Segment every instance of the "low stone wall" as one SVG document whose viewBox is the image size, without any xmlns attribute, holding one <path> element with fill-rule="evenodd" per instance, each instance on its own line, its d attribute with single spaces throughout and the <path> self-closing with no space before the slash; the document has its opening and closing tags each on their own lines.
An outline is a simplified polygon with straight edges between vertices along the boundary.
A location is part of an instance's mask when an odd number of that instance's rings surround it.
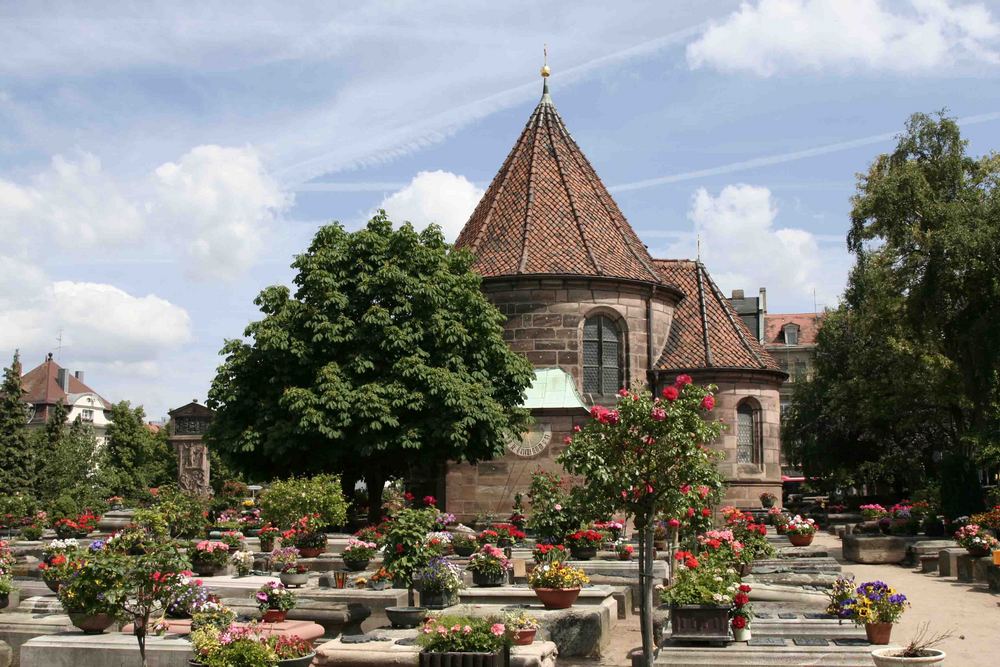
<svg viewBox="0 0 1000 667">
<path fill-rule="evenodd" d="M 898 564 L 903 562 L 906 557 L 907 540 L 894 536 L 869 536 L 845 535 L 842 541 L 843 555 L 845 559 L 853 562 L 867 564 Z"/>
</svg>

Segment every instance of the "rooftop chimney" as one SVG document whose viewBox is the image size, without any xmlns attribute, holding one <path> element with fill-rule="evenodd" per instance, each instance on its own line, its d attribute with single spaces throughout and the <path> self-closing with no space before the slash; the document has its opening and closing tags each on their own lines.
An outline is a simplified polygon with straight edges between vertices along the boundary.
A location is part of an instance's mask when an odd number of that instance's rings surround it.
<svg viewBox="0 0 1000 667">
<path fill-rule="evenodd" d="M 81 382 L 81 383 L 84 382 L 84 372 L 79 370 L 74 372 L 74 374 L 75 378 Z"/>
<path fill-rule="evenodd" d="M 732 292 L 732 299 L 744 299 L 745 297 L 743 289 L 734 289 Z"/>
<path fill-rule="evenodd" d="M 57 372 L 57 382 L 62 391 L 69 394 L 69 373 L 68 369 L 60 368 Z"/>
</svg>

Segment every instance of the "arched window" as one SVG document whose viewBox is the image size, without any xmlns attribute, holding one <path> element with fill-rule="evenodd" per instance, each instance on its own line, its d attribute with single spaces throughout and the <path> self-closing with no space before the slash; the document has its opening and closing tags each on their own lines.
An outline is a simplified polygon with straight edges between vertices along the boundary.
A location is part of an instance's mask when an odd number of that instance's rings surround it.
<svg viewBox="0 0 1000 667">
<path fill-rule="evenodd" d="M 598 395 L 613 395 L 624 385 L 624 378 L 621 360 L 623 356 L 621 330 L 611 318 L 603 315 L 596 315 L 585 320 L 583 332 L 583 393 Z"/>
<path fill-rule="evenodd" d="M 737 405 L 737 463 L 741 463 L 761 465 L 763 459 L 762 452 L 762 433 L 761 414 L 758 404 L 746 398 Z"/>
</svg>

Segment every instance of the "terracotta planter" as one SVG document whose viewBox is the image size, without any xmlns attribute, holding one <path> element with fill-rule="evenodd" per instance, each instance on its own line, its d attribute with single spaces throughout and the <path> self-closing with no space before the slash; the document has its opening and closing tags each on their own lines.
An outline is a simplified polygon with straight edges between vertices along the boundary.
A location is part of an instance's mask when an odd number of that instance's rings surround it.
<svg viewBox="0 0 1000 667">
<path fill-rule="evenodd" d="M 513 645 L 524 646 L 531 645 L 534 641 L 538 629 L 521 629 L 515 631 L 513 634 Z"/>
<path fill-rule="evenodd" d="M 324 546 L 322 547 L 305 547 L 299 548 L 300 556 L 304 558 L 314 558 L 318 556 L 326 551 L 326 547 Z"/>
<path fill-rule="evenodd" d="M 788 539 L 793 546 L 800 547 L 808 546 L 813 542 L 814 534 L 787 534 Z"/>
<path fill-rule="evenodd" d="M 462 652 L 450 652 L 442 653 L 420 652 L 419 657 L 419 667 L 505 667 L 505 656 L 503 651 L 494 653 Z"/>
<path fill-rule="evenodd" d="M 671 639 L 687 641 L 728 642 L 730 638 L 729 631 L 730 627 L 729 606 L 699 605 L 681 605 L 670 607 Z"/>
<path fill-rule="evenodd" d="M 357 560 L 350 560 L 344 559 L 344 563 L 348 570 L 355 572 L 364 570 L 368 565 L 371 559 Z"/>
<path fill-rule="evenodd" d="M 262 620 L 265 623 L 280 623 L 285 621 L 287 615 L 287 611 L 274 609 L 268 609 L 263 613 Z"/>
<path fill-rule="evenodd" d="M 485 573 L 474 571 L 473 574 L 473 582 L 476 587 L 497 587 L 502 585 L 505 581 L 506 577 L 504 572 L 496 573 Z"/>
<path fill-rule="evenodd" d="M 411 628 L 415 627 L 423 622 L 427 614 L 427 609 L 423 607 L 385 607 L 385 613 L 393 628 Z"/>
<path fill-rule="evenodd" d="M 578 560 L 587 561 L 596 557 L 597 553 L 597 547 L 579 547 L 570 547 L 571 559 Z"/>
<path fill-rule="evenodd" d="M 869 642 L 873 645 L 885 645 L 889 644 L 893 623 L 869 623 L 865 625 L 866 636 Z"/>
<path fill-rule="evenodd" d="M 72 612 L 68 614 L 72 624 L 86 634 L 101 634 L 115 623 L 114 617 L 108 614 L 88 614 Z"/>
<path fill-rule="evenodd" d="M 269 540 L 260 539 L 261 553 L 270 553 L 272 550 L 273 552 L 275 540 L 273 538 Z"/>
<path fill-rule="evenodd" d="M 292 571 L 293 572 L 283 572 L 279 574 L 279 578 L 282 584 L 283 584 L 287 587 L 300 587 L 304 585 L 308 582 L 308 572 L 300 573 Z"/>
<path fill-rule="evenodd" d="M 549 588 L 535 588 L 534 591 L 536 595 L 546 609 L 566 609 L 571 607 L 578 597 L 580 593 L 580 588 L 563 589 Z"/>
<path fill-rule="evenodd" d="M 870 653 L 876 667 L 890 667 L 912 665 L 934 665 L 943 664 L 946 657 L 945 652 L 937 649 L 925 649 L 925 652 L 932 655 L 916 657 L 903 657 L 893 654 L 898 653 L 901 649 L 895 647 L 891 648 L 883 648 L 875 649 Z"/>
</svg>

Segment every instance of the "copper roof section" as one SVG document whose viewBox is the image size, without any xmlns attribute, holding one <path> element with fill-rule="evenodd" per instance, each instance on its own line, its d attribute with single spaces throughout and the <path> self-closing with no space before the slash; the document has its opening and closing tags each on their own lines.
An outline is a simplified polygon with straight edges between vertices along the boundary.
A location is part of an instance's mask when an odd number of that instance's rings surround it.
<svg viewBox="0 0 1000 667">
<path fill-rule="evenodd" d="M 663 281 L 677 286 L 688 296 L 676 306 L 669 336 L 656 368 L 662 370 L 700 369 L 704 368 L 762 370 L 782 373 L 778 364 L 751 333 L 700 262 L 689 260 L 654 260 Z"/>
<path fill-rule="evenodd" d="M 658 283 L 662 280 L 647 250 L 625 218 L 588 160 L 570 135 L 549 96 L 546 82 L 541 100 L 530 117 L 523 131 L 456 241 L 456 247 L 470 249 L 475 256 L 474 269 L 485 277 L 528 275 L 554 275 L 622 278 Z"/>
<path fill-rule="evenodd" d="M 103 409 L 111 409 L 111 404 L 83 382 L 70 373 L 68 378 L 69 392 L 63 391 L 58 382 L 58 372 L 62 367 L 49 356 L 44 362 L 22 376 L 23 400 L 29 403 L 37 405 L 54 405 L 58 402 L 65 404 L 69 403 L 67 396 L 71 394 L 93 393 L 101 400 Z"/>
</svg>

